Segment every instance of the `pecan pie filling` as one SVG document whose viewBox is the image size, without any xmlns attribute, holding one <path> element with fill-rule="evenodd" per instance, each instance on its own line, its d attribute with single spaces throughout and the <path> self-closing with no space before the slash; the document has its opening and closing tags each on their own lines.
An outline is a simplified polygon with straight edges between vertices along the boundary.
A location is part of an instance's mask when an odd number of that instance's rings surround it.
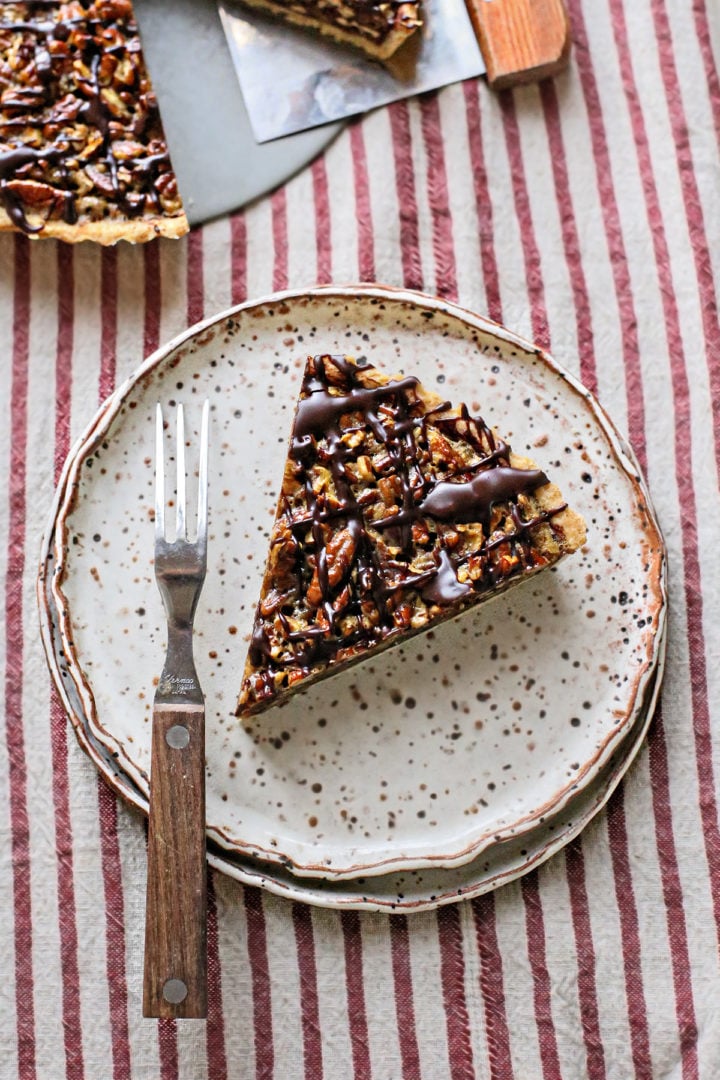
<svg viewBox="0 0 720 1080">
<path fill-rule="evenodd" d="M 0 2 L 0 229 L 17 229 L 31 235 L 54 236 L 68 241 L 90 239 L 109 244 L 121 239 L 140 241 L 159 235 L 178 236 L 187 231 L 187 224 L 167 148 L 156 101 L 143 58 L 130 0 L 73 0 L 63 3 L 44 0 L 21 2 Z"/>
<path fill-rule="evenodd" d="M 263 584 L 238 703 L 238 715 L 248 716 L 282 699 L 295 690 L 459 613 L 577 550 L 585 540 L 584 520 L 567 506 L 557 488 L 534 463 L 518 455 L 479 417 L 471 416 L 465 404 L 455 408 L 424 388 L 415 377 L 393 378 L 342 355 L 309 357 L 297 409 Z"/>
</svg>

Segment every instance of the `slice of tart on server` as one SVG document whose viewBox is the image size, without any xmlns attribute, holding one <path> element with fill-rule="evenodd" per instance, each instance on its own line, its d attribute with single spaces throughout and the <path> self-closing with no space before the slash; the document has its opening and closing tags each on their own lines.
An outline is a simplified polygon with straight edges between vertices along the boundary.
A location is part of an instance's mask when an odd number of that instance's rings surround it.
<svg viewBox="0 0 720 1080">
<path fill-rule="evenodd" d="M 383 60 L 392 56 L 422 25 L 420 0 L 243 0 L 250 6 L 262 10 L 296 25 L 316 31 L 341 43 L 357 47 L 373 58 Z"/>
<path fill-rule="evenodd" d="M 535 463 L 519 455 L 480 417 L 472 416 L 465 405 L 451 406 L 411 377 L 391 377 L 344 356 L 321 355 L 307 358 L 252 636 L 236 711 L 245 718 L 287 698 L 290 694 L 482 602 L 577 550 L 586 541 L 583 517 L 567 506 L 559 490 Z"/>
</svg>

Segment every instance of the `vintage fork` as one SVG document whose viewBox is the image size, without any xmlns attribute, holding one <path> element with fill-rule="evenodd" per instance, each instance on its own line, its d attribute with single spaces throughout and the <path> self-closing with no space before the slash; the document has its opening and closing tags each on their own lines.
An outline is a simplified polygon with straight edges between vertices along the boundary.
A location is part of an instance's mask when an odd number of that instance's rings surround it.
<svg viewBox="0 0 720 1080">
<path fill-rule="evenodd" d="M 155 508 L 155 575 L 162 597 L 168 624 L 167 655 L 153 705 L 143 1003 L 144 1017 L 207 1017 L 206 932 L 206 900 L 204 699 L 195 668 L 192 650 L 193 619 L 206 572 L 209 404 L 203 407 L 200 445 L 196 539 L 190 540 L 187 532 L 184 416 L 182 404 L 177 406 L 176 481 L 176 534 L 173 540 L 166 539 L 163 412 L 159 403 L 156 411 Z"/>
</svg>

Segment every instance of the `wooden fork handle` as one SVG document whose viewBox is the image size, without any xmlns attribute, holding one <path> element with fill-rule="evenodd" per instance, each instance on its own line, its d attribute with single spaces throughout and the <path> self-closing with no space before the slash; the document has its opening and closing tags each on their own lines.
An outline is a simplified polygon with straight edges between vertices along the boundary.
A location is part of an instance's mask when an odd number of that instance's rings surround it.
<svg viewBox="0 0 720 1080">
<path fill-rule="evenodd" d="M 465 0 L 485 60 L 488 83 L 494 89 L 535 81 L 555 75 L 567 65 L 570 49 L 570 29 L 567 11 L 563 0 Z"/>
<path fill-rule="evenodd" d="M 203 705 L 155 705 L 153 715 L 148 852 L 148 869 L 143 996 L 143 1016 L 159 1018 L 203 1018 L 207 1016 L 206 912 L 205 770 L 204 709 Z"/>
</svg>

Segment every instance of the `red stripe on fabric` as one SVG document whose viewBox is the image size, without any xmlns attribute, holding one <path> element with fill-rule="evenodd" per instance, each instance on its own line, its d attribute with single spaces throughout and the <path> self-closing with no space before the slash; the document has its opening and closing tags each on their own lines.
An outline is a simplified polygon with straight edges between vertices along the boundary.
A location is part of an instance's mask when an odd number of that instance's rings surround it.
<svg viewBox="0 0 720 1080">
<path fill-rule="evenodd" d="M 63 465 L 70 448 L 70 422 L 74 305 L 74 271 L 73 248 L 60 242 L 57 246 L 58 298 L 58 320 L 56 354 L 55 389 L 55 443 L 54 482 L 57 484 Z"/>
<path fill-rule="evenodd" d="M 331 216 L 328 192 L 328 181 L 324 157 L 321 155 L 312 163 L 311 170 L 315 210 L 316 252 L 317 265 L 316 274 L 318 284 L 326 284 L 332 281 L 332 259 Z"/>
<path fill-rule="evenodd" d="M 272 1003 L 268 956 L 265 918 L 262 899 L 262 893 L 260 889 L 244 887 L 244 903 L 247 927 L 247 942 L 248 956 L 252 977 L 254 1043 L 256 1065 L 255 1070 L 256 1080 L 272 1080 L 274 1073 L 274 1051 L 272 1017 Z"/>
<path fill-rule="evenodd" d="M 159 347 L 161 301 L 162 297 L 160 271 L 159 248 L 158 244 L 146 244 L 144 248 L 145 287 L 144 338 L 144 352 L 147 357 Z M 157 1030 L 159 1060 L 162 1080 L 175 1080 L 178 1074 L 177 1034 L 175 1020 L 159 1020 Z M 116 811 L 113 803 L 114 820 L 108 830 L 106 841 L 108 856 L 117 855 L 117 867 L 113 867 L 112 878 L 106 881 L 106 904 L 109 887 L 113 889 L 112 901 L 117 907 L 123 904 Z M 118 936 L 122 935 L 123 941 L 122 981 L 118 997 L 125 999 L 124 1016 L 120 1014 L 120 1001 L 116 1007 L 119 1023 L 124 1023 L 127 1030 L 127 992 L 124 965 L 124 921 L 118 921 Z M 115 1080 L 120 1080 L 117 1057 L 114 1056 Z M 110 952 L 110 936 L 108 933 L 108 969 L 112 962 Z M 120 1051 L 129 1058 L 129 1033 L 126 1051 Z M 110 908 L 108 903 L 108 925 Z"/>
<path fill-rule="evenodd" d="M 643 467 L 646 455 L 641 379 L 634 309 L 627 266 L 621 236 L 601 109 L 580 6 L 577 2 L 572 17 L 576 40 L 576 56 L 591 119 L 591 131 L 612 262 L 619 302 L 624 304 L 623 339 L 627 375 L 630 435 Z M 671 815 L 667 751 L 662 720 L 658 714 L 649 738 L 651 776 L 656 837 L 665 837 L 663 844 L 658 840 L 658 850 L 664 893 L 676 899 L 680 885 Z M 690 963 L 682 899 L 673 914 L 666 907 L 678 1022 L 681 1045 L 692 1044 L 697 1036 L 691 984 L 687 980 Z M 646 175 L 642 183 L 647 192 L 647 180 L 651 175 L 650 159 L 646 149 L 644 155 Z M 636 122 L 634 126 L 636 141 L 644 142 L 644 133 Z M 626 98 L 635 100 L 634 88 L 625 82 Z M 696 1054 L 685 1054 L 683 1060 L 696 1067 Z M 620 272 L 624 280 L 617 281 Z"/>
<path fill-rule="evenodd" d="M 581 374 L 585 385 L 596 392 L 597 382 L 593 327 L 568 176 L 567 159 L 561 133 L 555 88 L 549 81 L 540 85 L 558 205 L 562 227 L 562 238 L 572 286 L 581 358 Z M 602 1077 L 604 1073 L 597 1007 L 597 989 L 595 973 L 595 954 L 588 916 L 583 866 L 575 863 L 570 888 L 571 909 L 579 967 L 579 997 L 588 1068 L 593 1069 L 592 1076 Z M 534 337 L 549 347 L 549 336 L 545 318 L 544 290 L 520 151 L 519 134 L 512 97 L 507 93 L 502 96 L 507 146 L 513 171 L 515 200 L 528 276 Z M 535 984 L 535 1013 L 542 1018 L 543 1026 L 539 1034 L 544 1073 L 550 1077 L 557 1061 L 557 1043 L 553 1021 L 547 971 L 543 960 L 538 972 L 545 978 Z M 536 956 L 539 948 L 544 958 L 545 935 L 540 898 L 535 886 L 535 900 L 528 885 L 524 889 L 531 956 Z M 488 202 L 487 181 L 477 200 Z M 501 318 L 500 299 L 497 295 L 497 319 Z M 489 266 L 494 269 L 494 252 Z M 531 277 L 530 269 L 534 267 L 537 272 Z M 475 139 L 479 145 L 479 129 Z"/>
<path fill-rule="evenodd" d="M 29 827 L 27 805 L 27 776 L 22 713 L 23 649 L 23 575 L 25 566 L 24 541 L 26 510 L 25 484 L 26 480 L 30 291 L 30 250 L 28 238 L 17 235 L 14 247 L 13 345 L 10 408 L 10 459 L 8 497 L 8 545 L 5 592 L 6 649 L 5 690 L 5 715 L 8 762 L 13 887 L 16 1020 L 19 1077 L 35 1080 L 36 1070 L 34 996 L 32 953 L 33 930 L 30 881 Z"/>
<path fill-rule="evenodd" d="M 57 694 L 53 687 L 50 705 L 50 723 L 58 897 L 58 914 L 60 937 L 63 1002 L 63 1029 L 67 1079 L 81 1080 L 84 1075 L 78 958 L 78 942 L 74 882 L 73 840 L 70 812 L 67 733 L 68 721 Z M 57 244 L 58 279 L 58 320 L 55 397 L 56 405 L 54 478 L 57 482 L 70 446 L 70 423 L 74 306 L 74 258 L 73 247 Z"/>
<path fill-rule="evenodd" d="M 534 1014 L 544 1080 L 554 1080 L 561 1075 L 552 1006 L 549 976 L 546 959 L 546 944 L 544 918 L 539 890 L 537 872 L 524 876 L 521 880 L 521 892 L 525 908 L 526 926 L 528 942 L 528 958 L 532 975 L 534 990 Z"/>
<path fill-rule="evenodd" d="M 322 1041 L 320 1031 L 316 960 L 311 910 L 307 905 L 293 903 L 292 914 L 295 934 L 299 973 L 303 1043 L 304 1069 L 306 1080 L 322 1080 L 323 1074 Z"/>
<path fill-rule="evenodd" d="M 273 285 L 273 290 L 282 290 L 288 288 L 288 237 L 286 192 L 284 186 L 275 192 L 271 198 L 272 229 L 274 250 Z"/>
<path fill-rule="evenodd" d="M 720 80 L 713 50 L 712 34 L 708 19 L 705 0 L 693 0 L 692 7 L 694 15 L 696 31 L 700 46 L 707 89 L 713 115 L 716 137 L 720 146 Z"/>
<path fill-rule="evenodd" d="M 222 989 L 222 974 L 219 941 L 217 904 L 214 883 L 214 873 L 208 868 L 207 907 L 207 960 L 208 982 L 208 1014 L 206 1028 L 208 1072 L 209 1080 L 227 1080 L 227 1066 Z"/>
<path fill-rule="evenodd" d="M 99 393 L 101 402 L 111 393 L 115 386 L 117 357 L 117 252 L 115 248 L 103 247 L 101 254 L 101 351 L 99 385 Z"/>
<path fill-rule="evenodd" d="M 539 90 L 545 119 L 557 202 L 560 216 L 564 252 L 573 294 L 581 380 L 592 392 L 597 394 L 597 375 L 594 339 L 590 303 L 582 260 L 576 217 L 570 187 L 566 152 L 562 132 L 555 84 L 549 79 L 540 84 Z M 590 921 L 584 862 L 579 842 L 572 851 L 566 853 L 566 866 L 578 967 L 578 996 L 588 1076 L 605 1078 L 605 1065 L 599 1023 L 595 966 L 595 953 Z"/>
<path fill-rule="evenodd" d="M 204 316 L 204 275 L 203 252 L 203 233 L 202 228 L 196 228 L 191 230 L 187 237 L 187 321 L 189 326 L 201 321 Z"/>
<path fill-rule="evenodd" d="M 718 318 L 718 301 L 713 268 L 699 187 L 697 182 L 689 131 L 678 74 L 671 31 L 664 0 L 651 0 L 651 8 L 654 20 L 661 72 L 672 130 L 678 170 L 697 279 L 705 340 L 705 356 L 709 375 L 715 446 L 716 465 L 720 471 L 720 322 Z"/>
<path fill-rule="evenodd" d="M 247 297 L 247 228 L 244 213 L 240 212 L 231 216 L 230 220 L 231 242 L 231 298 L 233 304 L 242 303 Z"/>
<path fill-rule="evenodd" d="M 454 904 L 440 908 L 437 915 L 441 965 L 441 978 L 446 1021 L 449 1066 L 452 1080 L 474 1080 L 476 1075 L 474 1066 L 465 985 L 465 963 L 459 906 Z"/>
<path fill-rule="evenodd" d="M 550 340 L 545 303 L 540 255 L 536 240 L 532 218 L 520 138 L 519 126 L 512 91 L 506 90 L 499 94 L 507 150 L 511 171 L 514 205 L 520 233 L 525 269 L 525 276 L 530 306 L 532 332 L 535 342 L 543 348 L 548 348 Z"/>
<path fill-rule="evenodd" d="M 578 966 L 578 994 L 583 1037 L 585 1047 L 587 1080 L 606 1080 L 605 1058 L 599 1020 L 597 992 L 595 950 L 590 919 L 584 857 L 580 838 L 565 848 L 565 861 Z"/>
<path fill-rule="evenodd" d="M 409 936 L 406 916 L 395 915 L 391 918 L 389 924 L 397 1022 L 402 1068 L 402 1075 L 410 1080 L 420 1080 L 420 1063 L 417 1039 L 410 960 Z"/>
<path fill-rule="evenodd" d="M 652 1076 L 652 1063 L 650 1053 L 647 1009 L 642 975 L 638 917 L 630 865 L 624 796 L 624 782 L 620 783 L 607 807 L 607 823 L 616 895 L 622 938 L 622 960 L 624 969 L 627 1005 L 632 1057 L 636 1075 L 641 1077 Z"/>
<path fill-rule="evenodd" d="M 642 465 L 646 459 L 645 418 L 636 313 L 612 172 L 602 108 L 584 21 L 580 0 L 571 0 L 570 10 L 575 42 L 575 54 L 588 113 L 597 180 L 619 314 L 621 319 L 629 430 L 630 438 Z M 624 808 L 624 792 L 621 785 L 610 803 L 607 816 L 622 940 L 625 987 L 630 1023 L 632 1054 L 638 1075 L 648 1075 L 651 1068 L 647 1011 L 641 974 L 639 931 L 633 881 L 631 876 Z M 652 737 L 658 738 L 657 728 Z"/>
<path fill-rule="evenodd" d="M 222 979 L 218 937 L 217 910 L 213 874 L 207 866 L 207 954 L 208 1014 L 206 1028 L 206 1046 L 209 1078 L 223 1080 L 227 1074 L 227 1066 L 222 995 Z M 188 237 L 187 276 L 187 321 L 190 326 L 201 321 L 205 314 L 204 291 L 204 258 L 202 229 L 194 229 Z"/>
<path fill-rule="evenodd" d="M 457 278 L 454 247 L 452 215 L 450 206 L 444 146 L 438 97 L 435 93 L 420 99 L 421 123 L 427 158 L 427 182 L 428 200 L 432 218 L 433 246 L 435 266 L 435 290 L 438 295 L 457 300 Z"/>
<path fill-rule="evenodd" d="M 597 376 L 595 364 L 594 337 L 588 291 L 580 251 L 580 244 L 575 213 L 569 184 L 567 160 L 561 126 L 555 83 L 550 79 L 540 82 L 539 89 L 545 119 L 557 202 L 560 215 L 562 237 L 566 262 L 573 294 L 580 365 L 580 374 L 583 384 L 597 396 Z"/>
<path fill-rule="evenodd" d="M 494 246 L 494 231 L 493 214 L 482 140 L 482 124 L 480 103 L 479 80 L 468 80 L 463 85 L 470 159 L 473 179 L 479 235 L 481 264 L 484 284 L 487 313 L 493 320 L 500 322 L 502 318 L 502 307 L 500 293 L 498 268 Z"/>
<path fill-rule="evenodd" d="M 343 911 L 341 915 L 341 925 L 343 934 L 348 1012 L 354 1080 L 371 1080 L 371 1065 L 369 1051 L 369 1041 L 364 989 L 361 926 L 357 912 Z"/>
<path fill-rule="evenodd" d="M 686 1080 L 696 1077 L 699 1071 L 698 1052 L 698 1027 L 695 1012 L 684 901 L 677 859 L 677 850 L 669 807 L 669 775 L 668 758 L 661 707 L 658 708 L 653 736 L 648 740 L 657 847 L 662 879 L 664 903 L 671 952 L 676 1009 L 680 1039 L 682 1074 Z"/>
<path fill-rule="evenodd" d="M 98 775 L 98 811 L 99 817 L 101 861 L 104 894 L 106 949 L 106 972 L 109 1000 L 109 1012 L 113 1066 L 113 1080 L 126 1080 L 131 1075 L 128 1012 L 128 1000 L 125 958 L 125 919 L 119 842 L 118 838 L 117 799 L 102 778 Z"/>
<path fill-rule="evenodd" d="M 351 124 L 349 129 L 355 193 L 355 201 L 358 243 L 358 258 L 359 280 L 372 282 L 376 279 L 374 238 L 368 168 L 362 121 L 358 121 Z"/>
<path fill-rule="evenodd" d="M 576 58 L 587 105 L 603 215 L 608 241 L 616 295 L 623 324 L 623 349 L 626 377 L 629 434 L 642 468 L 646 467 L 647 450 L 636 316 L 614 187 L 598 89 L 587 40 L 581 3 L 572 1 L 571 12 Z M 680 882 L 670 802 L 667 747 L 662 716 L 659 710 L 649 738 L 655 832 L 664 891 L 677 899 Z M 667 907 L 668 933 L 676 996 L 676 1007 L 681 1042 L 695 1039 L 695 1023 L 692 987 L 687 980 L 690 964 L 687 930 L 681 896 L 673 914 Z"/>
<path fill-rule="evenodd" d="M 106 970 L 113 1065 L 113 1080 L 123 1080 L 130 1075 L 130 1057 L 127 986 L 125 960 L 125 926 L 116 798 L 102 778 L 98 775 L 98 813 L 106 927 Z M 101 359 L 98 392 L 100 403 L 115 389 L 118 300 L 117 254 L 115 249 L 104 248 L 101 258 Z"/>
<path fill-rule="evenodd" d="M 686 612 L 689 652 L 690 682 L 701 820 L 712 889 L 716 934 L 720 934 L 720 835 L 712 758 L 713 749 L 710 722 L 703 622 L 702 582 L 698 546 L 698 519 L 693 477 L 692 445 L 687 442 L 687 432 L 691 430 L 690 390 L 683 342 L 669 252 L 643 115 L 634 75 L 623 7 L 619 0 L 611 0 L 610 6 L 616 47 L 621 66 L 623 85 L 632 125 L 662 299 L 670 362 L 675 418 L 675 463 L 677 488 L 682 494 L 680 505 Z M 677 1016 L 681 1043 L 693 1043 L 696 1025 L 692 988 L 685 980 L 684 973 L 689 970 L 689 954 L 683 908 L 676 915 L 682 927 L 669 927 Z M 655 812 L 663 810 L 662 820 L 655 824 L 671 835 L 672 828 L 666 746 L 662 724 L 656 724 L 653 736 L 658 742 L 652 779 L 660 784 L 653 794 Z M 673 846 L 665 852 L 661 865 L 673 880 L 663 879 L 664 888 L 679 888 L 679 875 Z M 693 1072 L 697 1066 L 696 1049 L 686 1055 L 687 1068 Z"/>
<path fill-rule="evenodd" d="M 512 1080 L 513 1069 L 505 1000 L 502 958 L 497 939 L 495 913 L 495 900 L 491 892 L 472 901 L 472 908 L 477 946 L 480 962 L 479 982 L 483 1003 L 487 1046 L 491 1080 Z"/>
<path fill-rule="evenodd" d="M 574 55 L 586 104 L 598 189 L 621 328 L 622 349 L 625 377 L 629 438 L 642 467 L 646 466 L 645 412 L 635 304 L 615 189 L 601 102 L 583 17 L 581 0 L 570 0 L 570 12 L 573 29 Z"/>
<path fill-rule="evenodd" d="M 160 1080 L 179 1080 L 179 1067 L 177 1041 L 177 1021 L 173 1019 L 161 1019 L 157 1022 L 160 1068 Z"/>
<path fill-rule="evenodd" d="M 143 252 L 145 276 L 144 348 L 145 357 L 149 355 L 159 347 L 161 304 L 161 289 L 159 245 L 155 243 L 144 244 Z"/>
<path fill-rule="evenodd" d="M 419 289 L 423 287 L 422 265 L 420 256 L 418 212 L 415 185 L 415 175 L 412 157 L 412 145 L 408 104 L 404 101 L 391 104 L 388 108 L 391 126 L 400 224 L 400 239 L 403 274 L 403 282 L 406 287 Z"/>
<path fill-rule="evenodd" d="M 60 936 L 63 1007 L 63 1031 L 65 1058 L 65 1075 L 68 1080 L 80 1080 L 84 1075 L 78 958 L 78 942 L 74 885 L 73 844 L 69 807 L 67 728 L 68 720 L 54 686 L 51 692 L 50 712 L 53 782 L 53 796 L 55 815 L 55 836 L 58 884 L 58 916 Z"/>
</svg>

